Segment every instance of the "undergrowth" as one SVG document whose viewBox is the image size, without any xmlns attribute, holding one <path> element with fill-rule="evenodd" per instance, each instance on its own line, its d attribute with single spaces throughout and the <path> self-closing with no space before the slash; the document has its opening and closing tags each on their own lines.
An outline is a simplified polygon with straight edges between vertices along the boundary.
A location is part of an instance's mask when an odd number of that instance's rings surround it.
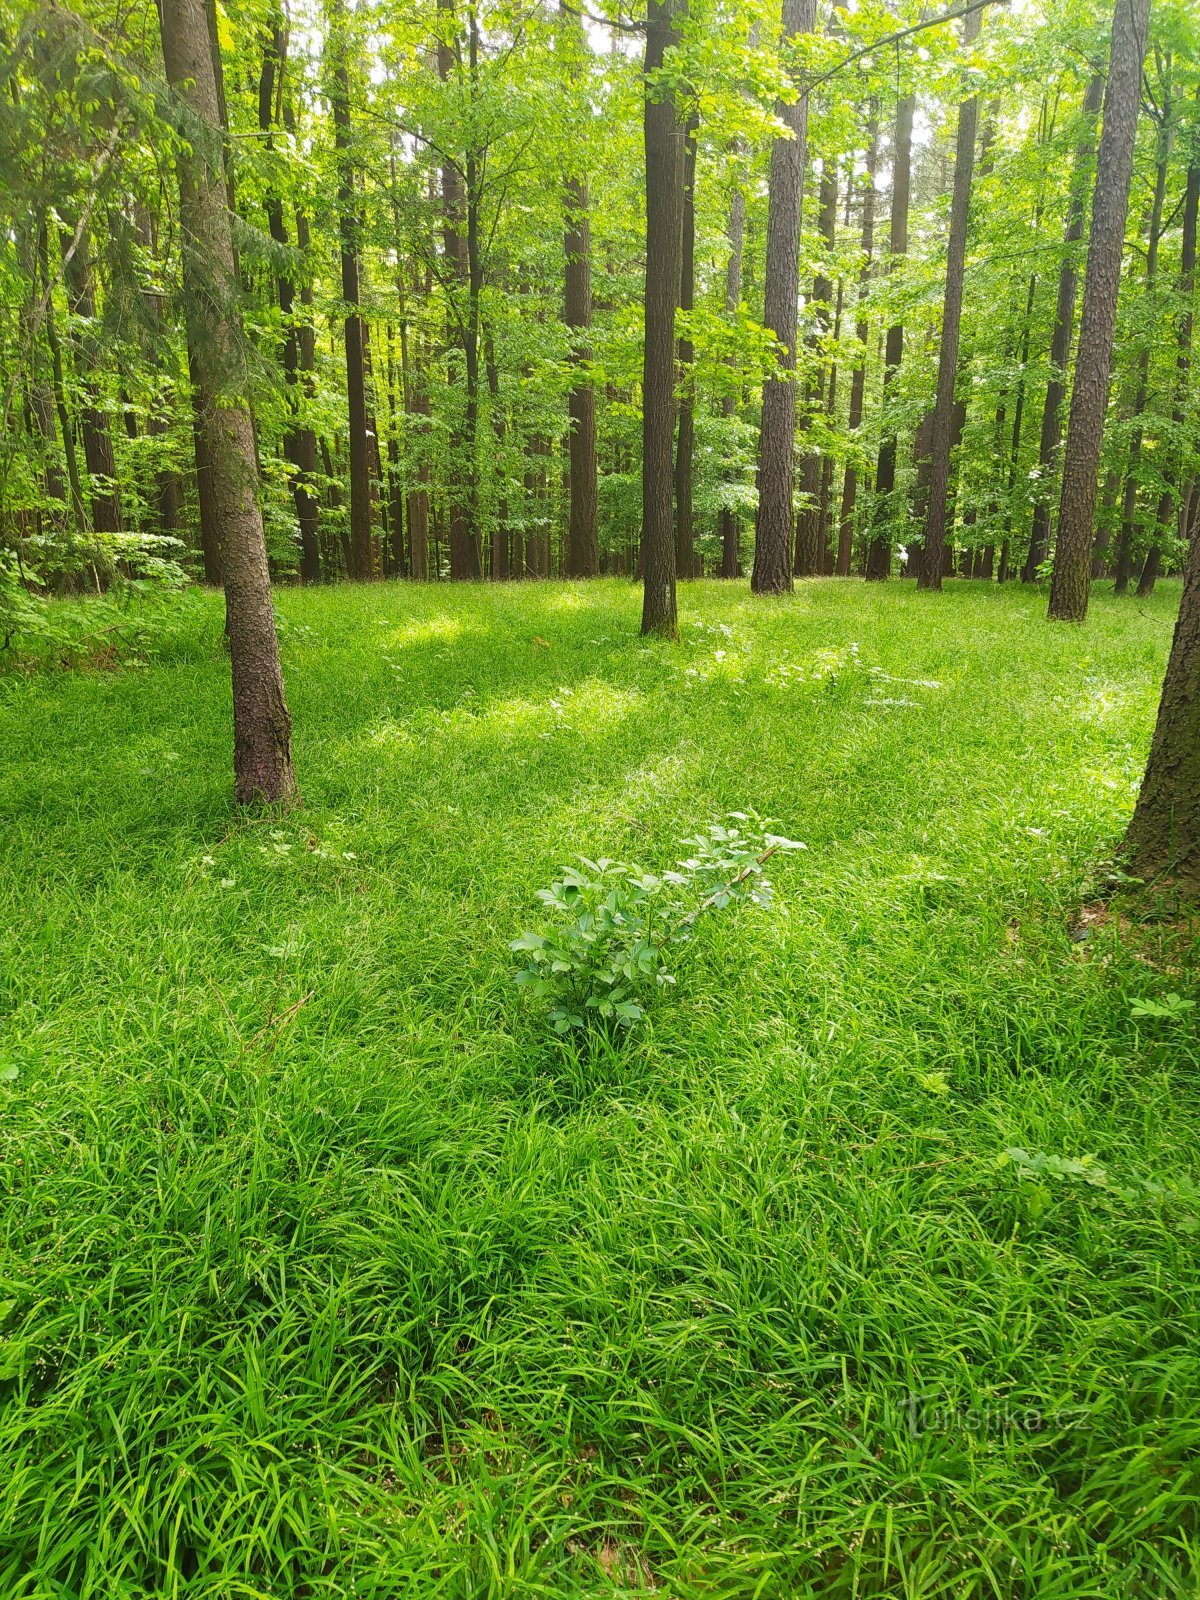
<svg viewBox="0 0 1200 1600">
<path fill-rule="evenodd" d="M 1097 595 L 1086 629 L 1048 628 L 1039 595 L 959 583 L 930 598 L 903 584 L 808 583 L 782 603 L 752 602 L 743 585 L 686 584 L 681 646 L 639 642 L 635 590 L 601 584 L 292 591 L 277 596 L 303 806 L 280 816 L 237 817 L 230 808 L 230 695 L 218 596 L 194 595 L 138 671 L 0 674 L 0 1392 L 0 1592 L 7 1598 L 320 1596 L 876 1596 L 1147 1600 L 1195 1593 L 1200 1572 L 1200 1261 L 1196 1231 L 1200 1069 L 1195 932 L 1079 912 L 1119 834 L 1145 757 L 1178 586 L 1136 605 Z M 509 944 L 564 861 L 674 862 L 679 840 L 737 809 L 769 816 L 809 849 L 772 859 L 773 903 L 697 919 L 685 959 L 637 1027 L 586 1053 L 514 987 Z"/>
</svg>

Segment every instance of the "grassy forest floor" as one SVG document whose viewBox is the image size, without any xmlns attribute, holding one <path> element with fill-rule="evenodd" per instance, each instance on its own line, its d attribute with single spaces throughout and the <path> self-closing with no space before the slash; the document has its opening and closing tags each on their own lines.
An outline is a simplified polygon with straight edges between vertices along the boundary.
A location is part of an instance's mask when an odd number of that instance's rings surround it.
<svg viewBox="0 0 1200 1600">
<path fill-rule="evenodd" d="M 589 586 L 340 588 L 278 594 L 302 808 L 279 818 L 236 820 L 230 807 L 230 694 L 217 597 L 191 594 L 138 670 L 10 673 L 0 680 L 0 1273 L 0 1593 L 17 1597 L 274 1596 L 999 1596 L 1004 1600 L 1195 1595 L 1200 1574 L 1200 1043 L 1189 1013 L 1163 997 L 1196 993 L 1198 949 L 1176 928 L 1077 915 L 1132 803 L 1153 720 L 1179 587 L 1164 583 L 1149 604 L 1097 596 L 1086 628 L 1047 627 L 1042 594 L 963 583 L 919 599 L 908 584 L 809 583 L 783 603 L 752 602 L 744 585 L 686 585 L 679 647 L 637 640 L 638 591 L 609 580 Z M 583 852 L 669 867 L 700 824 L 753 807 L 809 848 L 772 863 L 777 901 L 705 918 L 645 1026 L 617 1048 L 589 1053 L 559 1042 L 513 978 L 509 940 L 545 919 L 534 892 Z"/>
</svg>

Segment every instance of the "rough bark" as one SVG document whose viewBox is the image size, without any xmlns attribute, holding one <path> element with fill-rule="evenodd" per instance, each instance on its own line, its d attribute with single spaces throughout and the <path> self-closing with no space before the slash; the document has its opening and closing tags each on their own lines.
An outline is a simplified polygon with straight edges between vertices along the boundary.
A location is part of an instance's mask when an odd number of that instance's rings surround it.
<svg viewBox="0 0 1200 1600">
<path fill-rule="evenodd" d="M 1084 621 L 1088 608 L 1092 538 L 1103 428 L 1107 404 L 1118 290 L 1150 5 L 1150 0 L 1116 0 L 1090 231 L 1079 342 L 1068 423 L 1049 614 L 1050 619 Z"/>
<path fill-rule="evenodd" d="M 684 172 L 683 133 L 672 91 L 657 78 L 668 50 L 678 39 L 679 0 L 649 0 L 646 29 L 644 128 L 647 220 L 643 394 L 642 528 L 641 553 L 643 596 L 642 633 L 677 637 L 675 549 L 673 521 L 673 441 L 675 410 L 675 315 L 679 295 Z"/>
<path fill-rule="evenodd" d="M 245 396 L 249 386 L 246 353 L 235 301 L 237 274 L 223 165 L 224 127 L 218 83 L 219 62 L 204 0 L 162 0 L 160 15 L 166 77 L 173 90 L 187 103 L 201 127 L 177 155 L 186 314 L 204 407 L 198 423 L 209 450 L 213 496 L 223 529 L 223 573 L 233 692 L 235 798 L 240 803 L 288 800 L 296 791 L 290 744 L 291 722 L 285 698 L 274 619 L 262 519 L 257 497 L 257 471 L 253 424 Z"/>
<path fill-rule="evenodd" d="M 928 507 L 925 521 L 923 558 L 918 579 L 918 589 L 940 590 L 945 546 L 956 382 L 958 367 L 967 232 L 978 120 L 978 97 L 972 95 L 959 106 L 954 179 L 951 207 L 936 400 L 933 420 Z M 979 9 L 965 19 L 962 39 L 968 49 L 979 34 L 983 14 Z"/>
<path fill-rule="evenodd" d="M 758 498 L 752 590 L 759 593 L 786 592 L 793 588 L 791 564 L 796 416 L 795 376 L 797 329 L 797 291 L 803 185 L 807 156 L 808 96 L 802 93 L 794 103 L 777 105 L 777 114 L 791 134 L 773 141 L 770 158 L 764 306 L 764 324 L 780 346 L 777 371 L 764 382 L 757 476 Z M 783 45 L 812 30 L 815 18 L 815 0 L 783 0 Z"/>
<path fill-rule="evenodd" d="M 883 381 L 884 430 L 880 441 L 875 480 L 874 531 L 868 551 L 865 576 L 868 581 L 881 581 L 890 577 L 893 540 L 893 498 L 896 477 L 897 437 L 886 416 L 889 393 L 903 359 L 904 324 L 894 324 L 887 329 Z M 893 140 L 893 167 L 890 224 L 890 270 L 895 270 L 908 251 L 908 218 L 911 183 L 911 152 L 915 96 L 903 95 L 897 99 Z"/>
<path fill-rule="evenodd" d="M 1147 880 L 1173 877 L 1192 901 L 1200 894 L 1200 539 L 1191 540 L 1183 592 L 1147 766 L 1133 815 L 1123 841 L 1132 870 Z"/>
</svg>

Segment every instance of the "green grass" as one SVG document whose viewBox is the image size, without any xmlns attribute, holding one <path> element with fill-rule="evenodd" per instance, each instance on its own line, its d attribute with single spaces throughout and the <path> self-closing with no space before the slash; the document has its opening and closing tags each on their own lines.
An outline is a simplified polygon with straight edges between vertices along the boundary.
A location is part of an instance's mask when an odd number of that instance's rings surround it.
<svg viewBox="0 0 1200 1600">
<path fill-rule="evenodd" d="M 21 1597 L 271 1596 L 993 1596 L 1008 1600 L 1196 1595 L 1200 1581 L 1200 1048 L 1192 1018 L 1139 1020 L 1134 998 L 1197 991 L 1187 940 L 1110 921 L 1073 940 L 1076 908 L 1130 809 L 1154 714 L 1179 588 L 1164 584 L 1148 605 L 1097 597 L 1085 629 L 1046 626 L 1043 595 L 965 584 L 919 599 L 909 585 L 807 584 L 786 602 L 752 602 L 743 585 L 686 585 L 681 646 L 637 641 L 638 592 L 604 581 L 589 587 L 337 589 L 278 595 L 303 808 L 277 819 L 237 819 L 229 803 L 229 692 L 218 601 L 194 594 L 143 670 L 12 675 L 0 680 L 0 1107 L 3 1118 L 0 1391 L 0 1594 Z M 669 866 L 696 825 L 753 806 L 810 848 L 772 864 L 777 902 L 707 917 L 643 1030 L 613 1049 L 561 1046 L 512 980 L 508 940 L 540 919 L 534 891 L 582 852 Z M 862 665 L 817 682 L 813 659 L 854 642 Z M 1050 1171 L 1041 1159 L 1087 1157 L 1103 1171 Z"/>
</svg>

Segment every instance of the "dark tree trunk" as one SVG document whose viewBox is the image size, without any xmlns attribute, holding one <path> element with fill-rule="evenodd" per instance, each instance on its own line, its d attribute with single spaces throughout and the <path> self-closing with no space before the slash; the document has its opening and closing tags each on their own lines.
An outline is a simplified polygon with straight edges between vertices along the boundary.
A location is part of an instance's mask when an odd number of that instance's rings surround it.
<svg viewBox="0 0 1200 1600">
<path fill-rule="evenodd" d="M 296 469 L 295 500 L 301 536 L 302 556 L 301 575 L 304 582 L 315 583 L 321 579 L 319 524 L 319 500 L 314 488 L 318 456 L 316 435 L 312 426 L 302 424 L 295 429 L 295 463 Z M 313 288 L 307 271 L 300 290 L 301 316 L 297 331 L 300 386 L 305 398 L 311 398 L 315 388 L 316 336 L 313 320 Z M 307 260 L 310 243 L 308 216 L 298 208 L 296 214 L 297 251 Z"/>
<path fill-rule="evenodd" d="M 311 476 L 316 466 L 315 436 L 299 424 L 301 348 L 304 340 L 294 317 L 296 290 L 290 274 L 282 273 L 277 277 L 277 294 L 284 330 L 283 363 L 287 391 L 288 425 L 284 440 L 284 455 L 292 469 L 294 501 L 301 540 L 300 577 L 305 584 L 320 581 L 320 564 L 316 500 L 311 491 Z M 284 17 L 274 13 L 264 43 L 264 55 L 259 87 L 259 124 L 268 150 L 273 144 L 273 130 L 282 117 L 289 125 L 292 119 L 281 111 L 288 33 Z M 271 239 L 285 248 L 289 242 L 281 196 L 272 190 L 265 201 Z M 302 239 L 298 225 L 297 246 L 307 253 L 308 243 L 307 226 Z"/>
<path fill-rule="evenodd" d="M 675 530 L 677 575 L 686 578 L 696 577 L 692 496 L 694 439 L 694 346 L 690 335 L 686 334 L 678 340 L 678 360 L 681 377 L 675 469 Z M 697 119 L 693 114 L 685 128 L 684 151 L 683 202 L 681 243 L 680 310 L 691 314 L 694 305 L 695 247 L 695 190 L 697 139 Z"/>
<path fill-rule="evenodd" d="M 867 343 L 869 335 L 869 323 L 865 315 L 865 300 L 871 277 L 876 199 L 875 178 L 878 161 L 878 123 L 876 107 L 873 103 L 869 112 L 866 181 L 864 186 L 861 237 L 862 258 L 858 283 L 858 307 L 855 334 L 860 350 L 852 376 L 849 405 L 848 428 L 852 449 L 862 422 L 865 388 Z M 848 576 L 851 571 L 858 470 L 852 455 L 847 463 L 844 476 L 837 557 L 835 571 L 837 576 Z"/>
<path fill-rule="evenodd" d="M 879 449 L 875 481 L 874 530 L 868 551 L 865 576 L 868 581 L 880 581 L 890 577 L 893 540 L 894 507 L 892 503 L 896 482 L 897 439 L 893 424 L 886 415 L 889 396 L 903 357 L 904 329 L 902 324 L 894 324 L 887 330 L 883 382 L 884 426 Z M 908 217 L 911 181 L 911 151 L 915 96 L 905 95 L 897 99 L 893 144 L 893 180 L 890 223 L 890 270 L 894 270 L 908 252 Z"/>
<path fill-rule="evenodd" d="M 818 451 L 810 447 L 802 456 L 800 505 L 797 519 L 795 557 L 795 574 L 800 577 L 821 575 L 827 531 L 823 521 L 820 495 L 822 476 L 822 461 Z M 806 413 L 801 423 L 807 433 L 811 413 L 820 407 L 824 396 L 823 343 L 828 333 L 832 284 L 823 264 L 814 277 L 812 300 L 815 319 L 810 345 L 817 353 L 816 371 L 808 387 Z M 828 262 L 834 245 L 837 203 L 837 171 L 833 161 L 825 160 L 819 188 L 818 226 Z"/>
<path fill-rule="evenodd" d="M 332 110 L 338 175 L 337 204 L 341 262 L 342 299 L 345 305 L 344 334 L 346 356 L 350 495 L 349 578 L 365 582 L 376 576 L 373 557 L 372 485 L 366 391 L 365 327 L 360 308 L 360 222 L 355 209 L 354 178 L 350 147 L 351 135 L 347 27 L 344 0 L 330 0 L 328 46 L 330 61 L 328 92 Z"/>
<path fill-rule="evenodd" d="M 235 797 L 239 803 L 288 800 L 296 791 L 290 744 L 291 720 L 286 703 L 275 628 L 258 486 L 253 424 L 246 400 L 249 378 L 242 329 L 228 308 L 236 289 L 236 266 L 223 163 L 224 128 L 217 74 L 219 62 L 204 0 L 162 0 L 160 13 L 166 77 L 174 90 L 187 102 L 197 121 L 178 157 L 180 215 L 187 320 L 205 407 L 198 422 L 208 445 L 213 493 L 223 528 L 223 572 L 233 691 Z"/>
<path fill-rule="evenodd" d="M 1144 60 L 1150 0 L 1117 0 L 1113 19 L 1111 52 L 1092 210 L 1080 332 L 1064 458 L 1057 539 L 1049 607 L 1050 619 L 1083 621 L 1087 614 L 1096 492 L 1113 345 L 1115 317 Z"/>
<path fill-rule="evenodd" d="M 764 297 L 764 324 L 780 346 L 777 373 L 764 381 L 757 475 L 758 501 L 751 589 L 758 593 L 778 593 L 792 590 L 792 537 L 796 408 L 795 378 L 797 331 L 797 290 L 804 173 L 807 161 L 808 96 L 803 93 L 793 105 L 778 104 L 775 112 L 793 136 L 774 140 L 771 148 Z M 782 43 L 812 31 L 815 18 L 815 0 L 783 0 Z"/>
<path fill-rule="evenodd" d="M 917 588 L 934 591 L 941 588 L 943 552 L 945 548 L 956 381 L 958 366 L 967 231 L 978 119 L 978 97 L 970 96 L 959 108 L 953 193 L 951 207 L 937 390 L 933 424 L 928 508 L 925 522 L 923 558 Z M 983 11 L 977 10 L 964 20 L 963 43 L 968 49 L 979 34 Z"/>
<path fill-rule="evenodd" d="M 1059 275 L 1056 311 L 1050 351 L 1051 372 L 1044 401 L 1039 452 L 1038 488 L 1033 510 L 1030 542 L 1021 580 L 1032 584 L 1048 550 L 1051 524 L 1051 491 L 1061 437 L 1062 406 L 1066 391 L 1066 378 L 1072 342 L 1078 273 L 1075 248 L 1082 235 L 1086 211 L 1087 179 L 1095 146 L 1095 119 L 1100 109 L 1105 79 L 1099 72 L 1090 79 L 1083 102 L 1086 129 L 1075 148 L 1064 241 L 1064 252 Z"/>
<path fill-rule="evenodd" d="M 444 251 L 450 300 L 448 346 L 458 344 L 466 354 L 467 302 L 470 296 L 467 227 L 468 205 L 462 169 L 448 153 L 443 159 L 441 170 Z M 468 460 L 465 433 L 453 428 L 449 439 L 450 473 L 448 496 L 450 579 L 460 581 L 472 577 L 470 501 L 470 481 L 473 476 L 473 463 Z M 437 51 L 437 71 L 442 83 L 448 83 L 457 64 L 459 53 L 455 0 L 437 0 L 438 24 Z"/>
<path fill-rule="evenodd" d="M 52 392 L 62 439 L 74 522 L 77 533 L 84 534 L 88 529 L 88 519 L 77 455 L 74 429 L 67 404 L 62 350 L 55 323 L 53 295 L 46 299 L 44 328 L 51 357 Z M 40 231 L 39 244 L 43 282 L 50 285 L 47 230 L 44 224 Z"/>
<path fill-rule="evenodd" d="M 728 226 L 729 254 L 726 271 L 725 296 L 725 311 L 730 318 L 736 315 L 741 297 L 741 280 L 745 219 L 745 198 L 740 184 L 735 183 L 731 197 Z M 740 531 L 737 517 L 731 509 L 723 507 L 720 514 L 719 527 L 722 551 L 720 577 L 733 579 L 740 576 Z M 727 420 L 733 418 L 737 410 L 737 398 L 731 378 L 729 388 L 722 400 L 722 413 Z M 730 357 L 730 365 L 736 371 L 736 358 Z"/>
<path fill-rule="evenodd" d="M 675 547 L 672 511 L 675 362 L 674 320 L 679 293 L 684 172 L 683 135 L 672 91 L 658 78 L 666 53 L 678 40 L 679 0 L 648 0 L 644 129 L 647 204 L 642 476 L 643 510 L 641 557 L 644 593 L 641 633 L 677 638 Z"/>
<path fill-rule="evenodd" d="M 567 179 L 565 197 L 565 321 L 571 334 L 571 362 L 578 375 L 568 394 L 570 477 L 569 527 L 567 546 L 567 576 L 577 578 L 593 577 L 599 573 L 599 547 L 595 391 L 587 371 L 592 359 L 590 335 L 592 309 L 590 255 L 589 197 L 586 179 L 576 176 Z"/>
<path fill-rule="evenodd" d="M 504 469 L 506 422 L 501 400 L 499 373 L 493 337 L 489 328 L 484 338 L 486 372 L 491 404 L 491 421 L 501 473 Z M 493 581 L 505 581 L 510 575 L 508 550 L 509 538 L 509 506 L 506 492 L 502 490 L 498 496 L 496 520 L 491 542 L 491 576 Z"/>
<path fill-rule="evenodd" d="M 409 566 L 412 579 L 427 582 L 429 575 L 429 466 L 427 455 L 430 404 L 424 372 L 410 352 L 407 324 L 402 320 L 400 329 L 402 369 L 406 412 L 418 420 L 414 432 L 419 453 L 416 483 L 408 492 L 406 509 L 409 534 Z"/>
<path fill-rule="evenodd" d="M 1198 212 L 1200 208 L 1200 162 L 1194 156 L 1188 167 L 1184 199 L 1180 271 L 1178 288 L 1180 305 L 1176 326 L 1176 372 L 1173 422 L 1182 434 L 1187 418 L 1187 399 L 1191 357 Z M 1177 500 L 1181 502 L 1180 463 L 1175 462 L 1169 485 L 1161 492 L 1156 512 L 1156 534 L 1142 571 L 1137 593 L 1145 598 L 1152 592 L 1161 564 L 1161 542 L 1169 538 Z"/>
<path fill-rule="evenodd" d="M 1173 876 L 1190 900 L 1200 893 L 1200 539 L 1191 540 L 1184 587 L 1147 767 L 1131 821 L 1123 845 L 1133 870 L 1147 880 Z"/>
<path fill-rule="evenodd" d="M 1138 474 L 1142 452 L 1145 407 L 1147 402 L 1150 367 L 1150 342 L 1143 337 L 1137 363 L 1137 384 L 1123 498 L 1122 524 L 1119 538 L 1115 590 L 1118 595 L 1126 594 L 1132 573 L 1134 541 L 1136 537 L 1138 518 Z M 1149 303 L 1154 290 L 1165 193 L 1169 145 L 1170 106 L 1169 98 L 1164 96 L 1155 184 L 1149 222 L 1145 276 L 1145 292 Z"/>
<path fill-rule="evenodd" d="M 88 236 L 85 229 L 68 261 L 67 240 L 63 240 L 68 309 L 72 317 L 71 340 L 82 399 L 79 420 L 88 476 L 92 528 L 99 533 L 120 533 L 123 528 L 121 506 L 110 423 L 103 408 L 99 377 L 101 366 L 100 348 L 94 325 L 96 314 L 93 273 Z"/>
</svg>

